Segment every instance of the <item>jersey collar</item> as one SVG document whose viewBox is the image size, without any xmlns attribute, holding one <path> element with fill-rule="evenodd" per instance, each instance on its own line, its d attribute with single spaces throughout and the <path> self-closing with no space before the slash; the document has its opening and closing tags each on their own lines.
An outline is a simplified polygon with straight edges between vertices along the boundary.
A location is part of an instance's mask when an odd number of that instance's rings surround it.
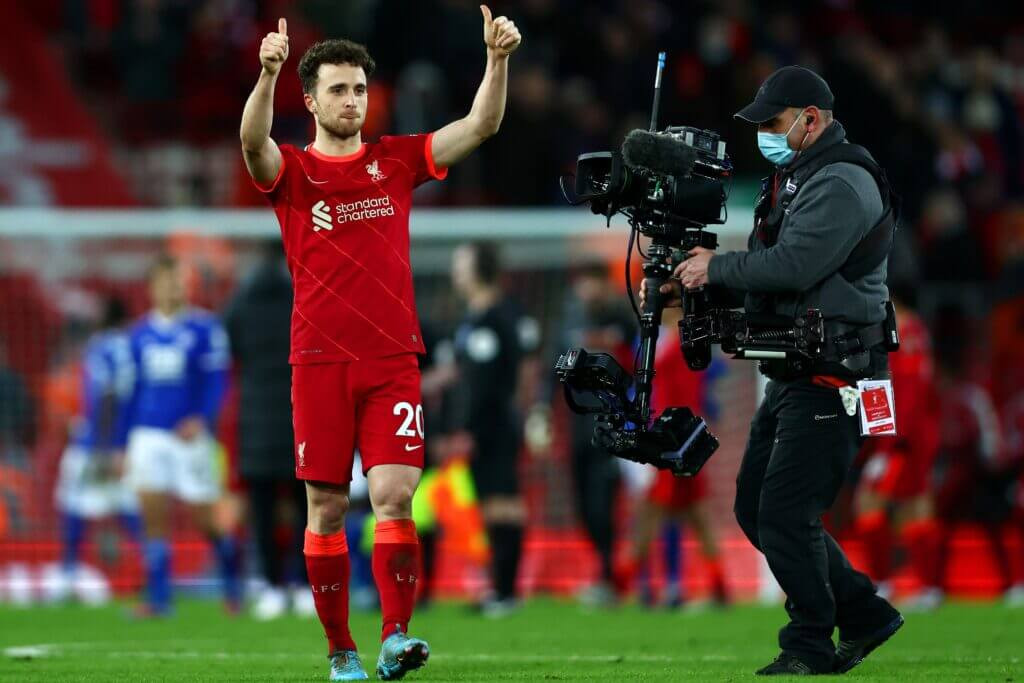
<svg viewBox="0 0 1024 683">
<path fill-rule="evenodd" d="M 358 150 L 352 154 L 337 156 L 327 155 L 314 149 L 312 142 L 304 148 L 308 153 L 314 157 L 323 161 L 337 163 L 353 161 L 363 156 L 366 152 L 367 144 L 363 142 Z"/>
</svg>

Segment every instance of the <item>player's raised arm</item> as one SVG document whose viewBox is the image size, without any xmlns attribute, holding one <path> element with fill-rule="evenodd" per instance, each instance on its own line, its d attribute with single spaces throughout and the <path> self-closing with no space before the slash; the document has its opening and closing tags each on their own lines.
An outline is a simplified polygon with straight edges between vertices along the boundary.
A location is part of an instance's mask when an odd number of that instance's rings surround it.
<svg viewBox="0 0 1024 683">
<path fill-rule="evenodd" d="M 432 153 L 435 165 L 440 168 L 446 168 L 463 159 L 489 137 L 498 131 L 505 110 L 509 56 L 521 44 L 521 35 L 513 22 L 504 16 L 493 19 L 489 8 L 485 5 L 480 5 L 484 23 L 484 40 L 487 50 L 487 64 L 484 76 L 473 102 L 471 110 L 467 116 L 451 123 L 435 132 L 432 139 Z"/>
<path fill-rule="evenodd" d="M 274 88 L 281 68 L 288 55 L 287 19 L 280 18 L 277 32 L 267 33 L 261 44 L 259 54 L 262 70 L 256 85 L 246 102 L 243 112 L 240 133 L 243 156 L 250 175 L 259 185 L 268 185 L 274 181 L 281 168 L 282 158 L 279 148 L 270 135 L 272 125 Z"/>
</svg>

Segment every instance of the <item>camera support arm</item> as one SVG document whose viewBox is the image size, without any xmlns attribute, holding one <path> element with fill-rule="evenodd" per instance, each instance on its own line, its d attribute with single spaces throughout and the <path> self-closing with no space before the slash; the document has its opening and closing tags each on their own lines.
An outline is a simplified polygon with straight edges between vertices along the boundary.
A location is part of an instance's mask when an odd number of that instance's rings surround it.
<svg viewBox="0 0 1024 683">
<path fill-rule="evenodd" d="M 643 426 L 647 426 L 650 422 L 652 385 L 655 373 L 654 366 L 657 345 L 665 302 L 665 297 L 659 288 L 666 283 L 672 274 L 672 247 L 661 239 L 655 238 L 649 248 L 643 266 L 645 278 L 645 299 L 640 318 L 640 361 L 636 371 L 636 402 Z"/>
</svg>

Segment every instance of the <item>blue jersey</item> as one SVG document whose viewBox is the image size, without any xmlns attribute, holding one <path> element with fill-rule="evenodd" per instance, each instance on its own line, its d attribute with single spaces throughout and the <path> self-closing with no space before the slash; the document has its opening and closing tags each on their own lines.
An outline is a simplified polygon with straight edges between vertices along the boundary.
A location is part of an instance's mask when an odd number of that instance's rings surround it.
<svg viewBox="0 0 1024 683">
<path fill-rule="evenodd" d="M 120 331 L 104 331 L 96 334 L 88 341 L 82 355 L 82 390 L 83 410 L 72 431 L 72 443 L 89 451 L 122 448 L 126 441 L 129 407 L 135 382 L 135 368 L 131 352 L 128 333 Z"/>
<path fill-rule="evenodd" d="M 226 388 L 229 354 L 227 335 L 218 320 L 208 312 L 197 309 L 186 309 L 170 319 L 154 311 L 138 322 L 131 331 L 131 348 L 136 368 L 136 379 L 132 404 L 131 426 L 151 427 L 172 430 L 186 417 L 198 416 L 204 419 L 209 430 L 214 430 Z"/>
</svg>

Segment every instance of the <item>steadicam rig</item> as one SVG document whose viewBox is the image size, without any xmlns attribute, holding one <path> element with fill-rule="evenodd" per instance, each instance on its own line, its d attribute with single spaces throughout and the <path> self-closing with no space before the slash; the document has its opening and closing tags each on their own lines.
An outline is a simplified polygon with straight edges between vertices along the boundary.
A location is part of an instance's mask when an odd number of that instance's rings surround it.
<svg viewBox="0 0 1024 683">
<path fill-rule="evenodd" d="M 608 353 L 589 353 L 583 349 L 574 348 L 561 355 L 555 367 L 556 373 L 563 385 L 567 403 L 575 413 L 597 415 L 598 419 L 593 440 L 594 444 L 616 456 L 669 470 L 678 475 L 693 476 L 718 448 L 718 442 L 702 418 L 695 416 L 688 407 L 672 407 L 665 410 L 652 424 L 648 424 L 634 393 L 635 385 L 633 378 Z M 597 404 L 581 402 L 580 396 L 588 396 L 597 400 Z"/>
<path fill-rule="evenodd" d="M 805 315 L 792 318 L 769 314 L 754 314 L 725 309 L 713 309 L 703 315 L 686 315 L 679 321 L 680 335 L 683 344 L 719 344 L 724 352 L 732 354 L 735 359 L 764 360 L 788 358 L 792 359 L 819 360 L 824 357 L 826 346 L 824 323 L 820 310 L 810 308 Z"/>
<path fill-rule="evenodd" d="M 654 107 L 649 131 L 635 130 L 627 136 L 620 151 L 583 154 L 578 158 L 575 179 L 562 178 L 562 190 L 571 205 L 589 203 L 592 211 L 611 220 L 612 215 L 624 214 L 631 228 L 626 262 L 628 295 L 639 322 L 640 340 L 634 377 L 621 367 L 609 354 L 572 349 L 562 354 L 554 370 L 565 387 L 566 401 L 574 411 L 599 416 L 593 443 L 617 456 L 649 464 L 683 475 L 694 475 L 719 445 L 703 420 L 686 407 L 670 407 L 654 420 L 651 411 L 655 356 L 665 299 L 658 289 L 671 278 L 673 267 L 685 252 L 697 246 L 716 249 L 718 236 L 705 230 L 707 224 L 722 223 L 732 167 L 723 142 L 716 133 L 689 127 L 670 127 L 657 133 L 657 113 L 665 54 L 661 52 L 656 73 Z M 651 239 L 646 251 L 642 251 L 646 288 L 643 308 L 637 308 L 629 275 L 630 259 L 639 234 Z M 596 399 L 596 403 L 582 400 L 586 396 Z M 697 294 L 685 293 L 686 300 Z"/>
</svg>

